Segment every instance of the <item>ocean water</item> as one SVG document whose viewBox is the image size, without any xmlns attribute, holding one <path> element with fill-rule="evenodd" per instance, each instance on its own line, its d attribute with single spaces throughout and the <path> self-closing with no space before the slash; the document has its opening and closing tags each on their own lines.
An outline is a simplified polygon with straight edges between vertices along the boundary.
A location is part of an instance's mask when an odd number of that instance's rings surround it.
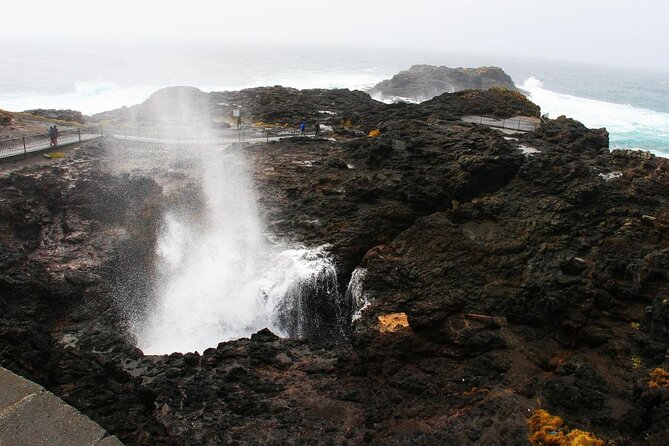
<svg viewBox="0 0 669 446">
<path fill-rule="evenodd" d="M 662 156 L 669 156 L 669 72 L 654 71 L 653 67 L 635 69 L 478 54 L 464 54 L 361 48 L 247 46 L 233 44 L 164 46 L 140 45 L 133 48 L 112 45 L 100 46 L 82 44 L 78 46 L 7 45 L 0 47 L 4 68 L 0 73 L 0 108 L 17 111 L 33 108 L 73 108 L 89 114 L 139 103 L 159 88 L 176 85 L 191 85 L 206 91 L 234 90 L 263 85 L 281 85 L 299 88 L 340 88 L 365 89 L 416 63 L 424 63 L 451 66 L 470 66 L 493 65 L 502 67 L 513 79 L 516 84 L 530 93 L 531 99 L 541 106 L 543 112 L 555 117 L 563 114 L 577 119 L 590 127 L 606 127 L 611 134 L 611 147 L 647 150 Z"/>
</svg>

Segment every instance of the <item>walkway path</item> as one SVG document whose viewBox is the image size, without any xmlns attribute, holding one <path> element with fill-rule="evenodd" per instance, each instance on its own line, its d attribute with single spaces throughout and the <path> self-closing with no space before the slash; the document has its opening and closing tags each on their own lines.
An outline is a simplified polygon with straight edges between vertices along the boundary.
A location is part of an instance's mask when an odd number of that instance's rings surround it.
<svg viewBox="0 0 669 446">
<path fill-rule="evenodd" d="M 40 386 L 0 367 L 0 446 L 124 446 L 115 436 L 109 436 L 104 429 Z"/>
<path fill-rule="evenodd" d="M 301 137 L 314 137 L 314 132 L 302 134 L 289 132 L 281 133 L 271 133 L 267 134 L 261 131 L 253 131 L 241 134 L 241 139 L 236 132 L 212 137 L 208 136 L 202 136 L 201 138 L 185 137 L 181 138 L 160 136 L 144 136 L 113 133 L 109 136 L 122 140 L 141 142 L 147 142 L 180 145 L 203 145 L 228 144 L 239 141 L 244 142 L 255 142 L 274 141 L 286 138 Z"/>
<path fill-rule="evenodd" d="M 40 137 L 31 136 L 26 138 L 25 150 L 21 138 L 10 140 L 0 141 L 0 158 L 5 158 L 24 155 L 25 154 L 45 150 L 57 150 L 61 147 L 77 143 L 96 139 L 102 136 L 98 134 L 83 134 L 80 136 L 75 134 L 60 137 L 58 141 L 58 146 L 54 148 L 50 146 L 50 142 L 48 136 Z"/>
<path fill-rule="evenodd" d="M 540 119 L 532 117 L 519 116 L 507 119 L 500 119 L 475 115 L 471 115 L 469 116 L 462 116 L 462 121 L 474 123 L 488 126 L 505 130 L 508 130 L 504 133 L 528 132 L 536 130 L 540 124 Z"/>
</svg>

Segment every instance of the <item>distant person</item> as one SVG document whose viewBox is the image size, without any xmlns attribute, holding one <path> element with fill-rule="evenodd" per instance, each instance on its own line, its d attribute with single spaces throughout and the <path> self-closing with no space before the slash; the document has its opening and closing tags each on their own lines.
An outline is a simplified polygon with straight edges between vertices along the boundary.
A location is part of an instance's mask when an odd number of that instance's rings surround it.
<svg viewBox="0 0 669 446">
<path fill-rule="evenodd" d="M 56 125 L 54 125 L 53 128 L 53 135 L 52 140 L 54 148 L 55 147 L 58 145 L 58 139 L 60 135 L 60 133 Z"/>
<path fill-rule="evenodd" d="M 50 126 L 48 129 L 48 133 L 50 140 L 50 147 L 53 147 L 54 145 L 54 131 L 53 126 Z"/>
<path fill-rule="evenodd" d="M 319 135 L 320 131 L 320 125 L 317 121 L 315 124 L 315 136 L 317 137 Z"/>
<path fill-rule="evenodd" d="M 302 121 L 300 124 L 299 128 L 301 135 L 305 135 L 304 134 L 306 130 L 306 121 Z"/>
</svg>

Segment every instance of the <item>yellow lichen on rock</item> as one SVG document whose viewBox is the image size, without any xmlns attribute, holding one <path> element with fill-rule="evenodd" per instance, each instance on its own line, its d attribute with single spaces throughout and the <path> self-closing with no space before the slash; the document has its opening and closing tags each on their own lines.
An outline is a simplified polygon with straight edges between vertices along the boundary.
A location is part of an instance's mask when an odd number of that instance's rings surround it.
<svg viewBox="0 0 669 446">
<path fill-rule="evenodd" d="M 565 438 L 562 444 L 566 446 L 603 446 L 604 442 L 589 432 L 584 431 L 577 429 L 570 431 Z"/>
<path fill-rule="evenodd" d="M 402 328 L 409 328 L 409 324 L 407 316 L 405 313 L 401 312 L 402 313 L 392 313 L 378 316 L 379 326 L 379 331 L 382 333 L 391 333 L 396 331 Z"/>
<path fill-rule="evenodd" d="M 577 429 L 572 430 L 565 434 L 567 430 L 561 417 L 551 415 L 547 411 L 540 409 L 536 409 L 528 421 L 530 430 L 530 434 L 528 438 L 531 444 L 535 446 L 603 446 L 604 442 L 589 432 L 584 431 Z"/>
<path fill-rule="evenodd" d="M 650 379 L 648 384 L 649 388 L 656 389 L 664 388 L 665 389 L 669 389 L 669 372 L 661 368 L 654 368 L 650 373 Z"/>
<path fill-rule="evenodd" d="M 380 136 L 381 133 L 379 129 L 375 129 L 371 131 L 370 131 L 367 136 L 370 138 L 372 138 Z"/>
<path fill-rule="evenodd" d="M 563 444 L 564 438 L 564 434 L 561 430 L 564 424 L 563 419 L 557 416 L 552 416 L 546 410 L 539 409 L 534 411 L 532 415 L 528 421 L 530 430 L 529 440 L 532 445 L 540 446 L 559 446 Z"/>
</svg>

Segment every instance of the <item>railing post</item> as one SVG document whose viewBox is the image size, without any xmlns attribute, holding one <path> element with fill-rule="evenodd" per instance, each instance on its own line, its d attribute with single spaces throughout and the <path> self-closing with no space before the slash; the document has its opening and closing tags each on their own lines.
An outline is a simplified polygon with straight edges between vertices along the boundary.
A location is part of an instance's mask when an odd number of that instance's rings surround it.
<svg viewBox="0 0 669 446">
<path fill-rule="evenodd" d="M 506 128 L 505 125 L 506 119 L 503 119 L 503 123 L 502 127 L 503 129 Z"/>
<path fill-rule="evenodd" d="M 81 144 L 81 133 L 80 128 L 76 129 L 78 130 L 78 139 Z"/>
<path fill-rule="evenodd" d="M 26 146 L 25 137 L 22 137 L 23 146 L 24 150 L 24 160 L 27 156 L 27 150 Z"/>
<path fill-rule="evenodd" d="M 102 138 L 103 134 L 103 127 L 101 123 L 99 127 L 100 129 L 100 135 Z"/>
</svg>

